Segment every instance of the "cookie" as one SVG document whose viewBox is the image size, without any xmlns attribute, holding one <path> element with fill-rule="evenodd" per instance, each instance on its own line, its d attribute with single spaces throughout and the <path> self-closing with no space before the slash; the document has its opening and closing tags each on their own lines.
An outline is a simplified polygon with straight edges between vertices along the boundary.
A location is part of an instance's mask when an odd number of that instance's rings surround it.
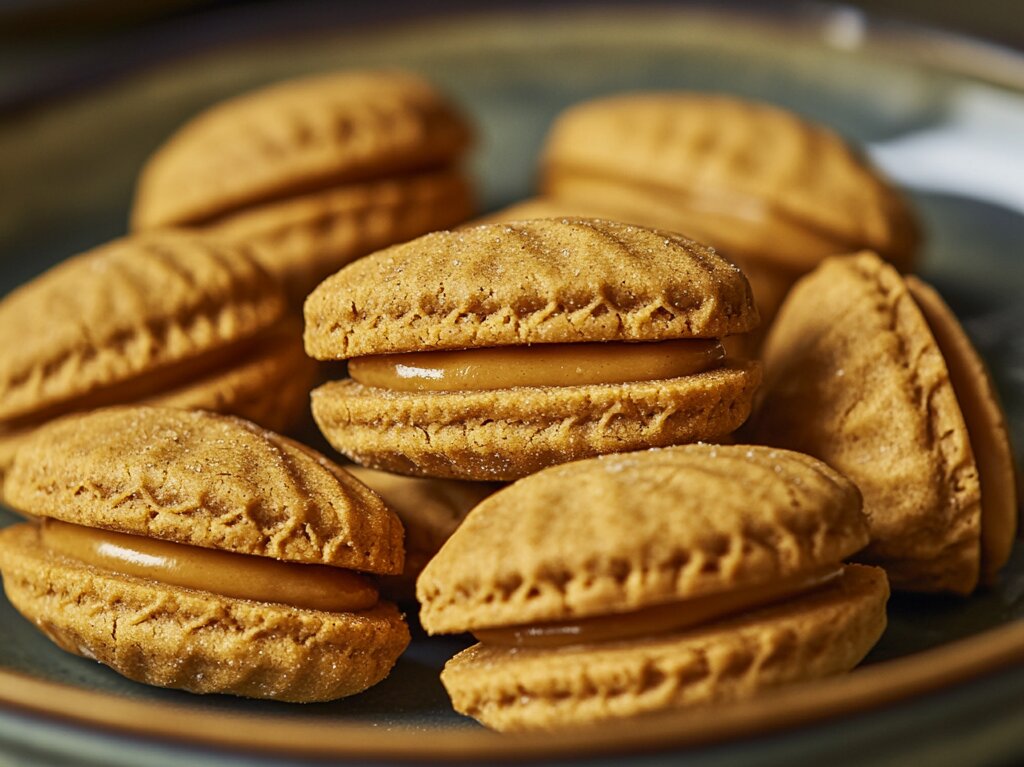
<svg viewBox="0 0 1024 767">
<path fill-rule="evenodd" d="M 15 525 L 0 532 L 0 567 L 9 601 L 64 650 L 97 660 L 136 681 L 200 693 L 220 693 L 292 701 L 328 700 L 358 692 L 384 678 L 410 639 L 396 606 L 381 600 L 363 573 L 398 573 L 403 563 L 402 525 L 375 494 L 321 455 L 238 418 L 166 408 L 110 408 L 63 418 L 39 429 L 19 447 L 5 484 L 6 501 L 39 521 Z"/>
<path fill-rule="evenodd" d="M 117 403 L 154 402 L 240 414 L 283 430 L 302 410 L 317 369 L 301 352 L 300 333 L 296 327 L 280 324 L 287 305 L 279 287 L 242 247 L 170 230 L 115 241 L 65 261 L 0 301 L 0 442 L 14 442 L 54 416 Z"/>
<path fill-rule="evenodd" d="M 750 435 L 764 443 L 800 450 L 815 455 L 849 476 L 861 488 L 873 540 L 861 555 L 861 560 L 885 567 L 895 589 L 969 594 L 981 580 L 990 581 L 1009 556 L 1017 520 L 1014 468 L 1004 416 L 983 365 L 952 313 L 933 290 L 915 278 L 904 279 L 874 253 L 829 259 L 795 286 L 767 339 L 764 354 L 768 381 Z"/>
<path fill-rule="evenodd" d="M 915 218 L 902 196 L 836 134 L 783 109 L 727 96 L 680 92 L 629 93 L 586 102 L 564 111 L 552 128 L 543 154 L 541 188 L 544 195 L 597 202 L 618 208 L 643 209 L 676 218 L 678 225 L 658 224 L 708 242 L 734 258 L 767 260 L 790 271 L 807 271 L 826 256 L 871 247 L 904 271 L 911 268 L 919 236 Z"/>
<path fill-rule="evenodd" d="M 299 304 L 317 283 L 344 265 L 377 249 L 468 220 L 475 210 L 471 186 L 463 173 L 454 168 L 376 181 L 352 184 L 262 205 L 224 216 L 202 229 L 217 235 L 251 245 L 253 254 L 265 269 L 283 284 L 293 301 Z"/>
<path fill-rule="evenodd" d="M 752 356 L 758 349 L 764 330 L 774 317 L 786 294 L 800 274 L 761 258 L 744 256 L 750 249 L 729 250 L 728 232 L 734 236 L 744 224 L 728 221 L 721 233 L 718 220 L 697 215 L 686 216 L 686 211 L 669 204 L 657 204 L 624 194 L 621 199 L 583 199 L 556 197 L 537 197 L 526 199 L 476 219 L 474 223 L 504 223 L 537 218 L 596 217 L 654 228 L 671 230 L 713 246 L 741 268 L 751 287 L 762 323 L 750 334 L 730 337 L 727 342 L 727 350 L 741 356 Z"/>
<path fill-rule="evenodd" d="M 880 569 L 840 564 L 868 541 L 857 488 L 827 465 L 804 455 L 761 447 L 689 445 L 596 458 L 549 468 L 501 490 L 478 505 L 421 574 L 417 584 L 423 626 L 430 634 L 472 631 L 481 642 L 449 660 L 441 676 L 457 710 L 499 730 L 554 729 L 666 709 L 735 701 L 774 687 L 848 671 L 866 654 L 885 628 L 886 578 Z"/>
<path fill-rule="evenodd" d="M 400 520 L 405 531 L 405 567 L 401 575 L 381 577 L 379 582 L 382 592 L 396 601 L 414 601 L 416 578 L 425 566 L 457 528 L 470 510 L 486 497 L 500 488 L 499 484 L 404 476 L 358 466 L 349 466 L 345 470 L 379 495 Z"/>
<path fill-rule="evenodd" d="M 139 178 L 132 216 L 132 229 L 143 230 L 172 226 L 196 227 L 260 246 L 256 250 L 265 268 L 285 284 L 297 304 L 323 278 L 346 263 L 377 248 L 462 221 L 473 213 L 473 201 L 468 178 L 455 166 L 471 143 L 470 123 L 429 82 L 412 73 L 388 70 L 345 72 L 302 78 L 273 85 L 212 106 L 179 129 L 148 161 Z"/>
<path fill-rule="evenodd" d="M 729 433 L 745 420 L 760 373 L 758 363 L 726 359 L 718 338 L 751 330 L 758 323 L 748 284 L 738 269 L 708 248 L 672 233 L 590 219 L 541 220 L 434 233 L 364 258 L 324 281 L 306 300 L 306 352 L 318 359 L 348 359 L 350 378 L 322 385 L 312 395 L 313 416 L 332 446 L 360 464 L 406 474 L 480 480 L 512 480 L 553 464 L 604 453 L 710 439 Z"/>
</svg>

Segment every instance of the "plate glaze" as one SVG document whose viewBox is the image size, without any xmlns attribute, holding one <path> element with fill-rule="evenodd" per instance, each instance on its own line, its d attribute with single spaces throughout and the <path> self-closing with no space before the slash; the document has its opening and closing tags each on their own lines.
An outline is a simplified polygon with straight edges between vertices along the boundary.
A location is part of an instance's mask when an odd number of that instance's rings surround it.
<svg viewBox="0 0 1024 767">
<path fill-rule="evenodd" d="M 1024 117 L 1024 62 L 981 46 L 872 27 L 846 11 L 791 17 L 739 15 L 713 10 L 650 8 L 463 16 L 360 33 L 333 28 L 309 37 L 223 50 L 146 71 L 0 124 L 0 168 L 20 185 L 0 210 L 0 284 L 5 292 L 62 258 L 123 233 L 135 174 L 146 156 L 185 118 L 223 97 L 281 78 L 345 67 L 402 66 L 422 72 L 451 93 L 481 126 L 475 165 L 484 210 L 530 195 L 537 152 L 552 118 L 571 102 L 638 87 L 720 90 L 777 103 L 825 123 L 861 143 L 910 187 L 929 238 L 920 272 L 944 294 L 992 367 L 1017 446 L 1024 443 L 1024 312 L 1019 296 L 1024 286 L 1024 216 L 1005 192 L 958 182 L 954 168 L 939 179 L 909 147 L 941 126 L 968 124 L 955 137 L 952 150 L 977 142 L 1010 141 L 993 114 Z M 1019 544 L 997 587 L 967 600 L 898 596 L 891 603 L 890 626 L 861 671 L 726 709 L 655 716 L 586 733 L 511 737 L 495 735 L 454 714 L 436 676 L 445 659 L 466 642 L 418 635 L 388 680 L 360 696 L 332 703 L 301 706 L 194 695 L 136 685 L 95 663 L 61 652 L 0 599 L 0 738 L 18 763 L 233 764 L 265 756 L 429 759 L 556 758 L 585 754 L 597 762 L 623 752 L 657 765 L 685 747 L 691 764 L 789 763 L 814 758 L 842 764 L 873 749 L 878 760 L 929 751 L 940 764 L 1019 755 L 1024 718 L 1024 548 Z M 0 509 L 0 523 L 16 517 Z"/>
</svg>

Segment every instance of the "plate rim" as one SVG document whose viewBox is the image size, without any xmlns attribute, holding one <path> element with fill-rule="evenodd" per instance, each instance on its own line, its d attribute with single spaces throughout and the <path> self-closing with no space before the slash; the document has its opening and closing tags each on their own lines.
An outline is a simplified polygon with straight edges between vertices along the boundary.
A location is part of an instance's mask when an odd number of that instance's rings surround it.
<svg viewBox="0 0 1024 767">
<path fill-rule="evenodd" d="M 492 757 L 503 759 L 579 756 L 708 745 L 729 739 L 794 729 L 909 700 L 986 677 L 1011 666 L 1024 666 L 1024 620 L 1013 620 L 989 630 L 905 656 L 856 669 L 853 673 L 787 687 L 749 700 L 718 707 L 666 712 L 602 724 L 601 728 L 509 735 L 473 728 L 435 728 L 426 740 L 423 727 L 380 727 L 317 717 L 201 710 L 182 703 L 154 702 L 42 679 L 26 673 L 0 669 L 0 714 L 19 714 L 102 731 L 111 736 L 134 736 L 199 746 L 226 747 L 237 753 L 261 753 L 288 756 L 402 759 L 406 761 Z M 681 18 L 694 12 L 756 24 L 784 23 L 805 40 L 820 41 L 827 15 L 854 12 L 864 27 L 863 47 L 882 47 L 892 59 L 934 68 L 1024 94 L 1024 52 L 988 40 L 917 23 L 888 20 L 870 12 L 836 4 L 764 8 L 697 3 L 675 6 L 654 2 L 644 6 Z M 550 7 L 437 15 L 431 21 L 545 14 L 557 9 L 573 14 L 580 6 L 556 3 Z M 146 72 L 216 52 L 213 48 L 170 62 L 151 62 Z M 608 6 L 600 9 L 606 17 L 624 16 L 625 10 Z M 233 44 L 235 50 L 259 45 L 257 40 Z M 287 39 L 295 41 L 312 34 L 306 30 Z M 72 96 L 88 95 L 88 88 Z"/>
</svg>

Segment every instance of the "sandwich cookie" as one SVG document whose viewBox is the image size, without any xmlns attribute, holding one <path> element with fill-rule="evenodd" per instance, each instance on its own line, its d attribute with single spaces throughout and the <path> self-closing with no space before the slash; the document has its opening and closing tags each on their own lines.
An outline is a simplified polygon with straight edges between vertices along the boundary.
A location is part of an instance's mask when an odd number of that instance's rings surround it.
<svg viewBox="0 0 1024 767">
<path fill-rule="evenodd" d="M 117 240 L 67 260 L 7 296 L 0 304 L 0 467 L 8 465 L 19 442 L 31 431 L 56 416 L 113 404 L 145 402 L 234 413 L 282 431 L 302 415 L 317 367 L 303 354 L 299 328 L 282 321 L 287 305 L 280 288 L 241 246 L 179 232 L 164 231 Z"/>
<path fill-rule="evenodd" d="M 860 661 L 883 632 L 888 588 L 883 570 L 840 563 L 868 541 L 857 488 L 825 464 L 804 455 L 761 447 L 689 445 L 609 456 L 549 468 L 501 490 L 477 506 L 422 573 L 417 584 L 422 624 L 430 634 L 472 631 L 480 642 L 450 659 L 441 676 L 456 709 L 498 730 L 556 729 L 656 711 L 729 702 L 751 697 L 767 689 L 848 671 Z"/>
<path fill-rule="evenodd" d="M 19 447 L 5 487 L 9 504 L 38 521 L 14 525 L 0 532 L 0 569 L 10 603 L 64 650 L 97 660 L 136 682 L 203 693 L 221 693 L 298 702 L 328 700 L 360 692 L 385 677 L 409 641 L 408 630 L 395 605 L 381 600 L 365 573 L 401 573 L 403 557 L 401 524 L 374 493 L 316 452 L 239 419 L 206 413 L 142 407 L 110 409 L 66 417 L 39 429 Z"/>
<path fill-rule="evenodd" d="M 1017 525 L 1015 470 L 1004 416 L 984 366 L 953 314 L 933 289 L 913 277 L 904 278 L 873 253 L 829 259 L 795 286 L 767 339 L 764 351 L 768 382 L 750 433 L 759 442 L 800 450 L 819 457 L 850 477 L 862 491 L 873 540 L 859 558 L 884 567 L 897 590 L 969 593 L 982 581 L 991 582 L 1010 554 Z"/>
<path fill-rule="evenodd" d="M 434 233 L 363 259 L 324 281 L 306 301 L 306 352 L 317 359 L 347 359 L 350 378 L 321 385 L 312 395 L 313 415 L 330 444 L 359 464 L 406 474 L 481 480 L 512 480 L 551 465 L 598 454 L 711 439 L 730 433 L 746 419 L 760 372 L 757 362 L 727 360 L 719 339 L 754 328 L 758 320 L 748 285 L 740 270 L 708 248 L 672 233 L 590 219 L 541 220 Z"/>
<path fill-rule="evenodd" d="M 415 580 L 424 567 L 456 529 L 473 507 L 500 488 L 500 484 L 405 476 L 358 466 L 346 466 L 346 471 L 379 495 L 400 520 L 405 531 L 405 567 L 401 575 L 378 578 L 380 589 L 390 598 L 403 602 L 412 602 L 415 598 Z"/>
<path fill-rule="evenodd" d="M 466 220 L 474 211 L 471 186 L 458 164 L 471 142 L 471 129 L 463 115 L 428 82 L 412 73 L 393 70 L 344 72 L 286 81 L 215 105 L 183 126 L 146 164 L 138 182 L 131 227 L 139 231 L 171 226 L 195 227 L 252 245 L 263 266 L 286 286 L 296 304 L 323 278 L 351 260 L 387 245 Z"/>
<path fill-rule="evenodd" d="M 915 217 L 903 197 L 857 152 L 834 132 L 780 108 L 729 96 L 676 91 L 623 94 L 586 102 L 568 109 L 554 122 L 543 155 L 541 193 L 547 197 L 619 211 L 618 219 L 677 231 L 718 248 L 748 273 L 766 329 L 779 305 L 777 282 L 791 283 L 827 256 L 871 247 L 903 271 L 911 270 L 919 238 Z"/>
</svg>

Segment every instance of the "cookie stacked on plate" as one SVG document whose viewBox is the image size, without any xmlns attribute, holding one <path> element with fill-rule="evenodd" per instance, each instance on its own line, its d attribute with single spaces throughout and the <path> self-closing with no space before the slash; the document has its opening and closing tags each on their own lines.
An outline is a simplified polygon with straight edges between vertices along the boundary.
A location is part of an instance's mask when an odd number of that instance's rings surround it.
<svg viewBox="0 0 1024 767">
<path fill-rule="evenodd" d="M 542 163 L 541 198 L 495 215 L 500 221 L 446 231 L 472 214 L 469 185 L 458 165 L 472 133 L 463 115 L 418 75 L 389 71 L 343 73 L 283 83 L 215 106 L 185 126 L 156 153 L 140 176 L 131 236 L 69 261 L 0 303 L 1 442 L 7 502 L 34 520 L 0 532 L 0 566 L 10 601 L 59 645 L 150 684 L 293 701 L 325 700 L 359 692 L 385 677 L 410 639 L 406 624 L 382 591 L 412 602 L 413 582 L 427 633 L 473 632 L 480 642 L 450 660 L 441 676 L 457 709 L 498 730 L 557 729 L 669 709 L 719 705 L 850 670 L 884 631 L 889 587 L 965 594 L 994 577 L 1009 554 L 1016 521 L 1013 464 L 1000 408 L 977 355 L 934 290 L 898 273 L 913 266 L 917 227 L 901 196 L 835 134 L 777 108 L 720 96 L 674 93 L 625 95 L 575 107 L 554 125 Z M 218 410 L 285 430 L 309 397 L 315 421 L 333 448 L 359 465 L 348 471 L 300 443 Z M 782 306 L 759 362 L 747 359 L 763 312 L 772 317 L 795 279 L 808 272 Z M 347 363 L 311 393 L 314 364 L 300 349 L 316 360 Z M 284 317 L 305 295 L 305 335 Z"/>
</svg>

